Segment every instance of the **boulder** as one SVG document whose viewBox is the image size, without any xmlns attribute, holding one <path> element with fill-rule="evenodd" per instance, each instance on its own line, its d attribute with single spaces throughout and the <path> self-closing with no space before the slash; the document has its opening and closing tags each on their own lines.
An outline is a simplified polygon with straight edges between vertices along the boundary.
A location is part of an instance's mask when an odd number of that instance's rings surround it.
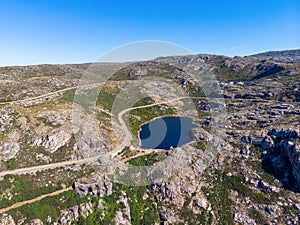
<svg viewBox="0 0 300 225">
<path fill-rule="evenodd" d="M 6 142 L 8 143 L 4 143 L 4 145 L 0 147 L 0 161 L 7 161 L 11 159 L 15 158 L 20 150 L 20 144 L 16 142 Z"/>
<path fill-rule="evenodd" d="M 15 225 L 15 223 L 11 215 L 6 214 L 2 214 L 4 215 L 0 216 L 0 224 L 3 225 Z"/>
</svg>

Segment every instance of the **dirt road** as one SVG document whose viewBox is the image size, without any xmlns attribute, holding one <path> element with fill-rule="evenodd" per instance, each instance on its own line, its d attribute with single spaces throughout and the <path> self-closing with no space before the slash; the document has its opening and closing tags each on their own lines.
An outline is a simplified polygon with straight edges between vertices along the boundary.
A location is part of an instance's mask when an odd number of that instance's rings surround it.
<svg viewBox="0 0 300 225">
<path fill-rule="evenodd" d="M 66 192 L 73 189 L 71 188 L 73 187 L 69 187 L 67 188 L 50 193 L 46 194 L 30 200 L 28 200 L 21 202 L 16 203 L 6 208 L 0 209 L 0 214 L 2 214 L 11 210 L 14 209 L 18 208 L 27 204 L 31 204 L 35 202 L 39 201 L 47 197 L 59 195 L 60 194 Z"/>
</svg>

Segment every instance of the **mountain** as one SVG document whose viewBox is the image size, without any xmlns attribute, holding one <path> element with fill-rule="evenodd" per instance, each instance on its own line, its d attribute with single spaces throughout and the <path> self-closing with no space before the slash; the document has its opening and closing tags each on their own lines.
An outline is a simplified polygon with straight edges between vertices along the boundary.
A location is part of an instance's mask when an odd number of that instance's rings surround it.
<svg viewBox="0 0 300 225">
<path fill-rule="evenodd" d="M 252 55 L 252 57 L 255 57 L 261 60 L 270 60 L 278 62 L 287 63 L 299 63 L 300 61 L 300 49 L 296 49 L 294 50 L 276 51 L 271 51 L 263 53 Z"/>
<path fill-rule="evenodd" d="M 300 64 L 297 60 L 297 51 L 282 51 L 243 57 L 232 57 L 204 54 L 163 57 L 148 61 L 119 64 L 110 63 L 0 67 L 0 225 L 29 224 L 41 225 L 46 224 L 60 225 L 79 224 L 155 225 L 162 224 L 222 224 L 226 225 L 243 224 L 253 225 L 270 224 L 299 224 L 300 220 L 300 69 Z M 169 150 L 157 149 L 142 149 L 140 145 L 139 132 L 143 124 L 164 116 L 184 116 L 192 119 L 197 127 L 189 132 L 194 141 Z M 162 131 L 153 135 L 169 134 L 174 134 L 162 126 Z M 171 131 L 177 131 L 179 126 L 173 126 Z"/>
</svg>

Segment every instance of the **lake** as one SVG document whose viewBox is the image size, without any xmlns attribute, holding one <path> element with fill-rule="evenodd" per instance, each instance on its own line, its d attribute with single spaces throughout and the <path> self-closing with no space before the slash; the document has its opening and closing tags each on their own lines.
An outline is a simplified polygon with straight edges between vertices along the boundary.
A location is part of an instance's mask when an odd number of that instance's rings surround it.
<svg viewBox="0 0 300 225">
<path fill-rule="evenodd" d="M 193 124 L 193 120 L 187 117 L 169 116 L 155 119 L 146 124 L 142 125 L 139 133 L 141 142 L 141 147 L 144 149 L 164 149 L 168 150 L 172 147 L 178 147 L 190 142 L 193 140 L 190 134 L 192 129 L 198 127 L 197 125 Z"/>
</svg>

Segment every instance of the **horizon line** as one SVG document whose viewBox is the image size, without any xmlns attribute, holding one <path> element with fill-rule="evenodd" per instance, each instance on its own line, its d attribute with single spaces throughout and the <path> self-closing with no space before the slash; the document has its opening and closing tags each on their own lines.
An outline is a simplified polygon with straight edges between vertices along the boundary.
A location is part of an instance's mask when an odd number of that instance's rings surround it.
<svg viewBox="0 0 300 225">
<path fill-rule="evenodd" d="M 288 49 L 283 49 L 279 50 L 279 49 L 272 50 L 272 49 L 254 53 L 242 55 L 230 55 L 214 53 L 199 53 L 189 54 L 177 55 L 159 56 L 152 58 L 141 60 L 118 61 L 97 61 L 77 62 L 50 62 L 31 64 L 12 64 L 4 65 L 0 64 L 0 67 L 13 67 L 32 66 L 51 65 L 80 65 L 98 63 L 127 63 L 138 62 L 156 60 L 154 59 L 160 58 L 178 56 L 183 56 L 202 55 L 209 55 L 222 56 L 230 58 L 241 57 L 247 57 L 256 56 L 256 55 L 269 53 L 278 52 L 295 51 L 300 50 L 300 48 L 292 48 Z"/>
</svg>

